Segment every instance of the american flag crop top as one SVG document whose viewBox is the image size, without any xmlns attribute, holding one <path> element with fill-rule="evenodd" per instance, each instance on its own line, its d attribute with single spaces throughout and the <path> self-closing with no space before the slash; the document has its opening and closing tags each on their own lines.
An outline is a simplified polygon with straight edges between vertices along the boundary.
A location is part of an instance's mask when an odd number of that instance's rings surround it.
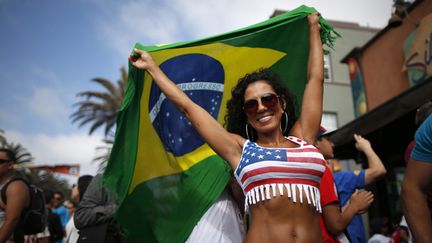
<svg viewBox="0 0 432 243">
<path fill-rule="evenodd" d="M 299 145 L 299 147 L 289 148 L 270 148 L 262 147 L 255 143 L 247 140 L 244 145 L 241 159 L 239 164 L 234 173 L 234 175 L 241 186 L 245 195 L 245 208 L 247 209 L 249 205 L 253 204 L 276 197 L 276 190 L 278 190 L 280 196 L 284 196 L 284 194 L 294 202 L 306 202 L 315 207 L 317 211 L 321 212 L 319 185 L 323 174 L 325 170 L 325 162 L 323 157 L 317 148 L 298 138 L 290 136 L 287 139 Z M 306 198 L 302 198 L 304 194 Z"/>
</svg>

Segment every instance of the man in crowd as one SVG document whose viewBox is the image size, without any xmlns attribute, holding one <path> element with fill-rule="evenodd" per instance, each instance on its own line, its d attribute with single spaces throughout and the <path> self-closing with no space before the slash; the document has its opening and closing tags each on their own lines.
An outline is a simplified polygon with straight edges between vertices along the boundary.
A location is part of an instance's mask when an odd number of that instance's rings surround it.
<svg viewBox="0 0 432 243">
<path fill-rule="evenodd" d="M 427 216 L 431 213 L 427 205 L 427 193 L 432 187 L 432 115 L 429 116 L 422 124 L 417 131 L 415 135 L 415 145 L 410 158 L 404 180 L 402 186 L 401 198 L 405 217 L 416 241 L 420 243 L 427 242 L 432 242 L 432 218 Z"/>
<path fill-rule="evenodd" d="M 62 192 L 58 191 L 56 191 L 55 193 L 54 191 L 53 197 L 54 201 L 53 202 L 53 212 L 57 214 L 60 217 L 63 228 L 65 228 L 66 225 L 69 219 L 69 213 L 65 206 L 63 205 L 64 201 L 64 197 Z"/>
<path fill-rule="evenodd" d="M 359 135 L 354 134 L 354 138 L 356 142 L 355 145 L 357 149 L 365 154 L 368 161 L 369 166 L 367 169 L 361 170 L 357 173 L 352 171 L 341 171 L 339 161 L 334 159 L 333 143 L 325 135 L 318 138 L 316 142 L 316 146 L 330 163 L 330 167 L 334 173 L 334 177 L 341 205 L 344 207 L 349 200 L 352 194 L 356 192 L 359 189 L 364 189 L 365 186 L 370 184 L 381 178 L 386 174 L 386 170 L 381 160 L 372 148 L 370 142 Z M 367 242 L 365 231 L 362 220 L 361 215 L 357 214 L 348 227 L 348 233 L 353 243 L 359 242 L 363 243 Z"/>
<path fill-rule="evenodd" d="M 12 242 L 19 243 L 24 242 L 24 234 L 19 224 L 21 220 L 21 215 L 25 208 L 29 206 L 30 202 L 30 198 L 28 186 L 21 180 L 15 180 L 9 183 L 8 182 L 12 179 L 14 172 L 15 154 L 10 150 L 2 148 L 0 151 L 0 192 L 7 185 L 5 194 L 7 201 L 0 197 L 0 242 Z"/>
</svg>

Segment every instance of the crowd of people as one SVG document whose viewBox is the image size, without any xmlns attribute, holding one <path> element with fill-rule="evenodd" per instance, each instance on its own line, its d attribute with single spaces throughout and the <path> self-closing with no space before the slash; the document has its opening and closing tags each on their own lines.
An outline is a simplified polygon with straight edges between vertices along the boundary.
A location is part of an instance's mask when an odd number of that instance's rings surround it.
<svg viewBox="0 0 432 243">
<path fill-rule="evenodd" d="M 371 234 L 370 240 L 360 215 L 367 211 L 374 199 L 373 193 L 363 189 L 386 175 L 386 168 L 368 140 L 354 133 L 355 147 L 366 156 L 368 167 L 357 172 L 340 170 L 340 162 L 334 158 L 333 145 L 320 125 L 323 105 L 323 50 L 320 36 L 319 15 L 315 13 L 308 16 L 309 34 L 308 82 L 304 92 L 301 110 L 297 113 L 294 97 L 275 74 L 267 69 L 261 69 L 242 77 L 232 91 L 232 98 L 227 104 L 226 127 L 222 126 L 205 110 L 194 102 L 167 77 L 147 52 L 135 49 L 129 60 L 134 67 L 148 72 L 169 101 L 182 111 L 209 146 L 232 167 L 235 179 L 196 225 L 186 242 L 259 242 L 391 242 L 387 219 L 379 218 L 370 220 Z M 13 177 L 13 163 L 15 159 L 11 151 L 2 148 L 0 152 L 0 190 L 6 185 L 5 193 L 8 201 L 0 200 L 0 242 L 24 242 L 32 239 L 42 242 L 135 242 L 125 236 L 113 216 L 116 210 L 116 195 L 103 186 L 102 175 L 80 177 L 67 202 L 61 193 L 45 191 L 45 206 L 48 217 L 45 231 L 31 236 L 24 236 L 20 223 L 31 202 L 29 188 L 25 182 L 18 180 L 8 183 Z M 405 240 L 405 231 L 413 233 L 409 236 L 420 242 L 432 242 L 432 223 L 426 201 L 426 194 L 432 184 L 432 116 L 428 115 L 416 134 L 416 143 L 410 156 L 406 177 L 403 183 L 402 198 L 404 213 L 409 226 L 400 231 L 399 239 Z M 221 210 L 232 217 L 219 218 Z"/>
</svg>

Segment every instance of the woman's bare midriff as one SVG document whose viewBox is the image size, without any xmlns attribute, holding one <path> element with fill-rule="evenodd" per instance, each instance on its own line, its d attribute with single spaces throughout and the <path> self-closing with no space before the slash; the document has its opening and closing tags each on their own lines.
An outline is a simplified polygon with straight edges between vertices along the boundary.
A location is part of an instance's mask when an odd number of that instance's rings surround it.
<svg viewBox="0 0 432 243">
<path fill-rule="evenodd" d="M 322 242 L 319 220 L 319 214 L 313 205 L 309 205 L 307 202 L 299 203 L 298 200 L 295 204 L 291 198 L 287 198 L 286 194 L 281 196 L 278 195 L 274 198 L 260 202 L 254 205 L 250 205 L 250 212 L 252 217 L 250 227 L 245 239 L 244 243 L 285 243 L 289 242 L 302 243 L 311 243 Z"/>
</svg>

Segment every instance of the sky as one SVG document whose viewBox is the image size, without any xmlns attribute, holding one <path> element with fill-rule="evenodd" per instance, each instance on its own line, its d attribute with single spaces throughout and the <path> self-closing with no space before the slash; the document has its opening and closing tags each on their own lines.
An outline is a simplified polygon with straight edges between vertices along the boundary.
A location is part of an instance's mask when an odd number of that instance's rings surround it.
<svg viewBox="0 0 432 243">
<path fill-rule="evenodd" d="M 103 145 L 102 129 L 88 136 L 89 126 L 78 127 L 78 124 L 72 124 L 70 117 L 74 110 L 73 104 L 79 100 L 75 95 L 80 92 L 89 90 L 102 91 L 103 87 L 90 81 L 94 78 L 100 77 L 116 82 L 120 77 L 120 68 L 127 65 L 127 58 L 135 43 L 149 45 L 199 39 L 245 27 L 268 19 L 275 9 L 288 10 L 303 5 L 315 7 L 325 19 L 353 22 L 365 27 L 384 28 L 390 16 L 393 0 L 323 0 L 319 1 L 273 0 L 120 0 L 0 0 L 0 82 L 1 86 L 0 105 L 0 126 L 9 142 L 19 142 L 33 154 L 35 164 L 81 164 L 81 174 L 96 174 L 98 165 L 91 162 L 97 154 L 95 147 Z M 76 181 L 77 177 L 65 177 L 70 181 Z"/>
</svg>

